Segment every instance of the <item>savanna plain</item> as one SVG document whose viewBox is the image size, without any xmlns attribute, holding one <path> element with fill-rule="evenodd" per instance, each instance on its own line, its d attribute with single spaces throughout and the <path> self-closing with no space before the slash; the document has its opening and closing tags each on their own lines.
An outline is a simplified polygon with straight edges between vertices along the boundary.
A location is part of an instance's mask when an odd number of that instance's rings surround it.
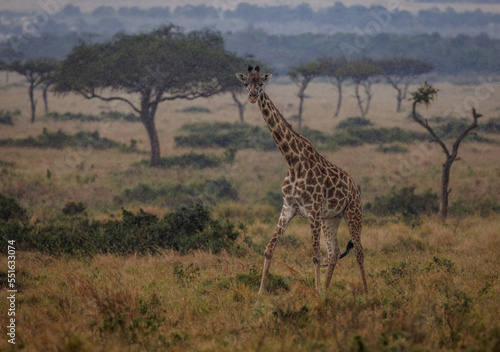
<svg viewBox="0 0 500 352">
<path fill-rule="evenodd" d="M 149 144 L 146 132 L 140 122 L 107 119 L 96 121 L 54 119 L 54 113 L 96 116 L 112 112 L 126 114 L 130 112 L 125 104 L 85 100 L 77 95 L 49 96 L 50 115 L 44 115 L 40 91 L 36 91 L 38 112 L 36 123 L 30 123 L 27 87 L 21 77 L 11 74 L 8 83 L 0 82 L 0 109 L 12 112 L 13 125 L 0 125 L 0 139 L 46 138 L 60 130 L 68 135 L 98 131 L 99 137 L 115 141 L 123 147 L 102 149 L 78 145 L 55 148 L 38 148 L 4 143 L 0 148 L 0 194 L 14 200 L 26 213 L 3 227 L 0 257 L 1 292 L 0 307 L 0 350 L 53 351 L 473 351 L 500 351 L 500 190 L 500 136 L 480 130 L 478 136 L 463 143 L 451 173 L 450 215 L 444 222 L 431 210 L 413 214 L 412 204 L 391 206 L 405 188 L 410 196 L 424 203 L 436 201 L 444 156 L 439 146 L 420 140 L 404 143 L 344 145 L 319 150 L 332 162 L 350 173 L 361 187 L 365 212 L 362 236 L 369 293 L 364 292 L 357 263 L 352 253 L 339 262 L 329 289 L 315 292 L 309 223 L 296 217 L 279 243 L 272 262 L 269 294 L 257 295 L 265 245 L 273 233 L 280 209 L 280 187 L 287 168 L 280 151 L 179 146 L 174 137 L 188 133 L 185 124 L 221 122 L 238 125 L 238 112 L 229 94 L 191 101 L 178 100 L 160 105 L 156 120 L 163 158 L 204 155 L 218 162 L 210 168 L 191 163 L 150 169 L 147 164 Z M 207 232 L 217 241 L 216 229 L 230 229 L 225 242 L 203 246 L 177 240 L 184 232 L 159 233 L 178 244 L 150 250 L 129 231 L 122 230 L 138 248 L 89 248 L 84 237 L 75 237 L 88 229 L 123 227 L 124 220 L 142 236 L 141 223 L 169 221 L 164 214 L 176 214 L 177 219 L 196 208 L 210 219 Z M 443 124 L 446 113 L 471 121 L 469 105 L 473 101 L 481 114 L 480 125 L 500 116 L 500 84 L 492 83 L 485 89 L 474 76 L 469 82 L 451 83 L 439 81 L 432 84 L 439 89 L 438 99 L 427 108 L 421 105 L 418 112 L 432 123 Z M 334 136 L 339 124 L 359 115 L 352 85 L 345 87 L 343 104 L 339 117 L 333 117 L 337 94 L 330 83 L 319 81 L 310 84 L 304 106 L 303 126 Z M 368 118 L 375 128 L 393 128 L 424 133 L 409 116 L 411 103 L 404 100 L 402 112 L 396 113 L 395 91 L 389 85 L 375 84 Z M 4 328 L 9 324 L 7 292 L 7 241 L 27 227 L 32 241 L 42 235 L 54 241 L 16 252 L 16 345 L 10 344 Z M 280 77 L 265 88 L 274 103 L 293 124 L 298 105 L 297 86 Z M 246 124 L 266 128 L 257 106 L 248 104 L 245 113 Z M 337 233 L 342 249 L 350 238 L 344 222 Z M 377 212 L 377 207 L 389 204 L 395 211 Z M 257 138 L 272 142 L 271 135 L 261 132 Z M 57 240 L 67 235 L 71 243 Z"/>
</svg>

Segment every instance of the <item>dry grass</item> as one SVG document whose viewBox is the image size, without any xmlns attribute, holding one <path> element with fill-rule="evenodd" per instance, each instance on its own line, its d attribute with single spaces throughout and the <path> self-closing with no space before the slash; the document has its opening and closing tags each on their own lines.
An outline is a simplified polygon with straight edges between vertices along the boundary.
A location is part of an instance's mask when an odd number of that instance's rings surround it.
<svg viewBox="0 0 500 352">
<path fill-rule="evenodd" d="M 17 312 L 17 348 L 33 351 L 152 351 L 156 350 L 191 351 L 251 350 L 346 351 L 376 350 L 385 351 L 465 350 L 492 351 L 500 347 L 499 300 L 499 216 L 451 218 L 444 224 L 431 217 L 413 225 L 386 219 L 370 219 L 362 230 L 370 293 L 363 295 L 359 271 L 353 256 L 347 257 L 336 270 L 332 287 L 320 296 L 314 292 L 309 228 L 303 219 L 294 220 L 277 249 L 271 271 L 288 286 L 265 296 L 257 296 L 257 282 L 263 259 L 261 252 L 273 230 L 277 210 L 262 202 L 268 191 L 278 191 L 286 170 L 282 156 L 277 152 L 239 151 L 234 163 L 208 171 L 177 168 L 162 170 L 132 167 L 132 163 L 147 158 L 147 154 L 126 154 L 111 150 L 41 150 L 29 148 L 3 148 L 0 161 L 16 163 L 14 167 L 4 165 L 0 177 L 0 192 L 14 196 L 29 210 L 33 220 L 44 220 L 57 214 L 67 201 L 86 202 L 90 217 L 102 219 L 117 215 L 123 206 L 129 209 L 142 208 L 160 215 L 167 210 L 155 204 L 124 203 L 119 199 L 123 191 L 140 183 L 156 184 L 167 182 L 188 183 L 198 179 L 226 177 L 239 192 L 240 201 L 217 204 L 213 211 L 217 215 L 246 223 L 253 244 L 243 256 L 199 252 L 184 256 L 169 252 L 154 256 L 126 256 L 102 255 L 92 258 L 56 258 L 37 253 L 18 252 L 17 265 L 19 288 Z M 388 192 L 392 186 L 417 185 L 417 192 L 431 187 L 437 193 L 443 156 L 437 147 L 415 144 L 408 153 L 394 155 L 375 152 L 376 146 L 351 147 L 325 153 L 330 160 L 350 172 L 362 188 L 365 202 Z M 68 132 L 100 130 L 102 136 L 126 143 L 132 138 L 139 139 L 139 149 L 148 150 L 147 134 L 140 124 L 122 122 L 113 124 L 39 121 L 30 125 L 26 89 L 18 84 L 3 88 L 0 103 L 3 109 L 23 111 L 12 126 L 1 126 L 0 138 L 17 138 L 40 134 L 43 128 Z M 464 143 L 461 149 L 462 160 L 453 166 L 451 178 L 452 202 L 460 196 L 467 198 L 500 198 L 500 171 L 497 154 L 500 146 L 492 144 Z M 184 124 L 201 120 L 233 122 L 237 120 L 236 110 L 228 95 L 190 102 L 179 101 L 161 106 L 157 118 L 163 155 L 180 155 L 190 150 L 174 147 L 173 138 L 177 129 Z M 305 126 L 331 132 L 339 121 L 358 114 L 351 87 L 346 88 L 343 111 L 338 119 L 332 117 L 331 86 L 320 82 L 311 85 L 305 105 Z M 396 115 L 394 92 L 387 86 L 375 86 L 370 118 L 378 126 L 418 129 L 406 116 L 409 110 Z M 439 99 L 424 114 L 428 116 L 440 114 L 474 94 L 476 87 L 438 83 Z M 87 101 L 75 96 L 50 98 L 51 109 L 60 112 L 79 112 L 96 114 L 105 109 L 128 111 L 125 105 L 107 106 L 98 101 Z M 296 86 L 279 81 L 266 89 L 274 102 L 289 117 L 297 112 Z M 480 102 L 478 109 L 486 118 L 499 116 L 500 87 L 495 85 L 495 93 L 488 99 Z M 249 123 L 263 125 L 257 106 L 249 106 L 245 116 Z M 209 107 L 212 113 L 187 115 L 178 111 L 193 105 Z M 348 237 L 343 223 L 338 235 L 344 247 Z M 0 299 L 0 311 L 5 313 L 8 301 Z M 6 339 L 1 338 L 0 350 L 8 350 Z M 7 324 L 7 315 L 1 313 L 0 325 Z M 6 263 L 5 253 L 1 253 L 0 262 Z M 222 154 L 220 150 L 205 151 Z"/>
<path fill-rule="evenodd" d="M 369 294 L 363 294 L 358 269 L 353 256 L 348 257 L 336 271 L 333 284 L 326 296 L 318 296 L 313 289 L 313 271 L 309 257 L 307 225 L 299 224 L 292 227 L 288 236 L 298 236 L 299 248 L 285 243 L 279 247 L 272 270 L 275 274 L 289 277 L 289 291 L 278 290 L 266 296 L 257 296 L 257 286 L 236 279 L 238 274 L 247 274 L 255 264 L 260 267 L 261 255 L 253 254 L 241 259 L 228 256 L 197 253 L 182 257 L 168 251 L 160 256 L 126 257 L 103 255 L 90 259 L 57 259 L 34 253 L 18 253 L 18 279 L 21 284 L 17 311 L 18 343 L 31 351 L 82 351 L 165 350 L 248 350 L 347 351 L 354 345 L 358 334 L 368 350 L 420 350 L 453 351 L 459 349 L 493 351 L 500 342 L 499 320 L 498 316 L 500 287 L 498 279 L 500 263 L 498 254 L 500 217 L 479 220 L 471 218 L 446 226 L 429 218 L 417 229 L 401 224 L 367 227 L 364 232 L 364 241 L 367 253 L 366 264 L 369 275 Z M 7 304 L 3 299 L 0 304 L 2 311 L 6 311 Z M 255 225 L 251 231 L 259 232 L 263 228 Z M 7 348 L 6 340 L 2 339 L 0 348 Z M 6 324 L 6 317 L 1 315 L 0 324 Z M 341 236 L 344 242 L 346 234 L 343 230 Z M 263 237 L 253 232 L 254 238 Z"/>
</svg>

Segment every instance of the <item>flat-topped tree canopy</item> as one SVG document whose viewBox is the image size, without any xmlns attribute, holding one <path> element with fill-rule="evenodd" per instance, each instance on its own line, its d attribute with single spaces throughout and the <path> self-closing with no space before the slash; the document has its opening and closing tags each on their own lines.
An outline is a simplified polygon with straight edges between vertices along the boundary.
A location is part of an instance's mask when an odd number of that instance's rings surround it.
<svg viewBox="0 0 500 352">
<path fill-rule="evenodd" d="M 159 166 L 159 143 L 154 122 L 154 117 L 159 103 L 169 100 L 207 97 L 230 90 L 226 83 L 231 73 L 226 67 L 238 57 L 224 50 L 224 43 L 220 33 L 209 30 L 204 30 L 184 33 L 180 27 L 168 25 L 148 33 L 132 34 L 118 34 L 109 42 L 89 45 L 83 42 L 74 49 L 62 63 L 54 79 L 54 91 L 61 93 L 75 92 L 89 99 L 96 98 L 106 101 L 121 101 L 127 103 L 140 117 L 148 132 L 151 144 L 151 166 Z M 138 94 L 137 100 L 123 94 Z"/>
</svg>

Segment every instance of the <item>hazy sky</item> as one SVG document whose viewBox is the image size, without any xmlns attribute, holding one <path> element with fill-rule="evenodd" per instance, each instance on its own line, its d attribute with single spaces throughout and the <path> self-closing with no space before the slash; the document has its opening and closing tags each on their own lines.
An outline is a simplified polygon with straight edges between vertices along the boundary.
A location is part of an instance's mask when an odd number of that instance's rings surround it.
<svg viewBox="0 0 500 352">
<path fill-rule="evenodd" d="M 111 6 L 116 8 L 137 6 L 141 8 L 148 8 L 156 6 L 173 8 L 187 4 L 197 5 L 204 4 L 224 9 L 233 9 L 241 2 L 247 2 L 262 6 L 282 5 L 295 6 L 304 3 L 310 4 L 313 9 L 323 8 L 331 6 L 336 1 L 328 0 L 312 0 L 308 1 L 302 0 L 143 0 L 141 1 L 133 0 L 28 0 L 0 0 L 0 10 L 19 10 L 40 11 L 47 7 L 61 9 L 68 4 L 72 4 L 80 7 L 84 12 L 91 11 L 98 6 Z M 374 4 L 381 5 L 387 8 L 414 11 L 425 8 L 436 6 L 428 3 L 417 3 L 405 0 L 341 0 L 346 6 L 359 5 L 365 6 Z M 452 6 L 458 11 L 472 10 L 479 8 L 487 12 L 500 12 L 500 4 L 488 5 L 458 4 Z M 441 4 L 437 7 L 444 9 L 451 4 Z"/>
</svg>

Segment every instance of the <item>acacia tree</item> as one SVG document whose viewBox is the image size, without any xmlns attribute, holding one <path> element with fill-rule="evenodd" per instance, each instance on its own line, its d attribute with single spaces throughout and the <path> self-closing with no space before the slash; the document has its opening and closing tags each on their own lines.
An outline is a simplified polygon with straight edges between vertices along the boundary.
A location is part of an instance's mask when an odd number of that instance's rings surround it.
<svg viewBox="0 0 500 352">
<path fill-rule="evenodd" d="M 336 109 L 333 117 L 337 117 L 340 111 L 341 106 L 342 102 L 342 85 L 348 78 L 345 73 L 341 68 L 348 64 L 346 58 L 334 58 L 330 57 L 328 58 L 324 58 L 319 61 L 322 67 L 323 74 L 327 76 L 330 80 L 332 84 L 336 87 L 338 93 Z"/>
<path fill-rule="evenodd" d="M 202 97 L 208 97 L 222 92 L 227 88 L 220 83 L 233 74 L 226 69 L 226 63 L 235 56 L 225 51 L 222 37 L 219 33 L 207 30 L 184 33 L 179 27 L 168 25 L 148 33 L 130 35 L 124 34 L 117 35 L 109 42 L 101 44 L 81 44 L 74 49 L 61 64 L 54 78 L 54 90 L 61 93 L 75 92 L 88 99 L 96 98 L 105 101 L 120 101 L 126 103 L 138 114 L 148 134 L 151 148 L 150 166 L 160 166 L 160 145 L 155 124 L 155 116 L 160 103 L 180 99 L 190 100 Z M 123 93 L 132 94 L 131 98 Z"/>
<path fill-rule="evenodd" d="M 29 59 L 23 62 L 17 61 L 12 62 L 9 66 L 11 70 L 19 73 L 25 76 L 29 86 L 28 90 L 31 106 L 31 122 L 35 123 L 36 105 L 36 101 L 34 97 L 34 89 L 45 82 L 48 82 L 50 76 L 54 73 L 58 66 L 58 61 L 54 58 L 38 58 L 36 59 Z M 44 90 L 44 100 L 46 103 L 46 93 Z"/>
<path fill-rule="evenodd" d="M 433 69 L 433 65 L 427 61 L 400 56 L 390 59 L 382 59 L 377 61 L 376 64 L 382 71 L 383 75 L 387 81 L 397 92 L 397 106 L 396 111 L 401 113 L 401 106 L 402 100 L 406 99 L 409 85 L 416 77 L 429 72 Z"/>
<path fill-rule="evenodd" d="M 15 50 L 12 46 L 8 46 L 1 49 L 0 50 L 0 69 L 5 71 L 6 72 L 5 79 L 6 84 L 9 80 L 10 65 L 12 62 L 22 60 L 22 59 L 24 55 L 21 51 L 17 50 Z"/>
<path fill-rule="evenodd" d="M 438 91 L 426 82 L 415 92 L 411 93 L 413 103 L 412 106 L 412 115 L 414 120 L 420 125 L 425 128 L 432 138 L 432 141 L 438 143 L 443 151 L 446 157 L 443 167 L 441 182 L 441 190 L 439 206 L 439 214 L 442 219 L 445 220 L 448 214 L 448 201 L 451 190 L 449 187 L 451 167 L 454 161 L 458 160 L 458 150 L 461 142 L 472 130 L 478 126 L 478 120 L 482 115 L 476 112 L 476 110 L 472 107 L 472 121 L 470 125 L 461 132 L 454 142 L 451 151 L 446 145 L 442 139 L 435 132 L 428 122 L 417 115 L 416 110 L 417 105 L 423 103 L 427 106 L 433 101 Z"/>
<path fill-rule="evenodd" d="M 301 65 L 291 67 L 287 73 L 294 83 L 299 87 L 299 91 L 297 95 L 299 98 L 298 121 L 298 127 L 300 130 L 302 122 L 303 103 L 305 96 L 305 91 L 312 80 L 322 74 L 322 65 L 317 61 L 311 61 Z"/>
<path fill-rule="evenodd" d="M 350 61 L 338 69 L 340 74 L 343 76 L 348 77 L 355 83 L 355 93 L 362 118 L 366 118 L 368 113 L 372 96 L 371 86 L 374 82 L 375 77 L 381 74 L 381 69 L 374 63 L 372 59 L 366 58 Z M 361 96 L 359 89 L 362 85 L 366 97 L 364 100 Z"/>
</svg>

